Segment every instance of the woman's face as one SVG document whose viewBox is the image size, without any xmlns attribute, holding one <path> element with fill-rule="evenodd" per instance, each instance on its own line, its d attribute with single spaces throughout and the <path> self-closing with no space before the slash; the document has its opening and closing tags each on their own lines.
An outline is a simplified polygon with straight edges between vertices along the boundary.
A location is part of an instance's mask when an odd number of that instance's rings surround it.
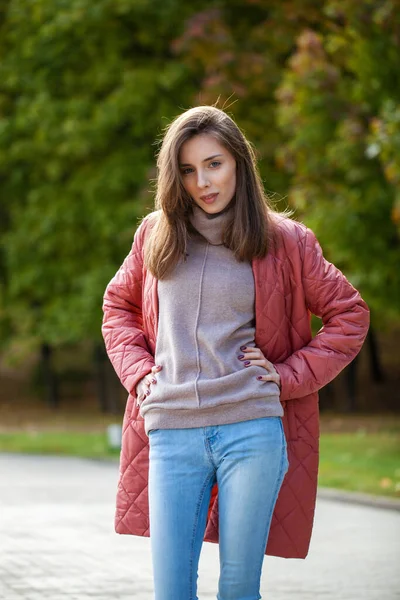
<svg viewBox="0 0 400 600">
<path fill-rule="evenodd" d="M 236 162 L 232 154 L 210 134 L 199 134 L 183 143 L 179 156 L 179 166 L 184 187 L 196 204 L 209 214 L 219 213 L 230 203 L 235 193 L 236 185 Z M 212 194 L 212 198 L 206 198 Z"/>
</svg>

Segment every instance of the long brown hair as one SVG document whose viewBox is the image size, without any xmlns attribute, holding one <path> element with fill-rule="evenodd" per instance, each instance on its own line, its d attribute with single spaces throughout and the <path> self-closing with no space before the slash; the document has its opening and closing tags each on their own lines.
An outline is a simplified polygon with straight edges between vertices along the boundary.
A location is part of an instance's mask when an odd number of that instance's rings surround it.
<svg viewBox="0 0 400 600">
<path fill-rule="evenodd" d="M 227 222 L 223 235 L 223 240 L 226 247 L 232 250 L 238 261 L 250 261 L 256 257 L 264 258 L 275 239 L 274 216 L 289 217 L 290 211 L 279 212 L 274 209 L 264 190 L 258 169 L 255 153 L 250 143 L 230 116 L 222 110 L 213 106 L 205 105 L 189 109 L 179 115 L 167 126 L 157 158 L 157 170 L 155 208 L 158 213 L 153 213 L 156 222 L 146 240 L 144 251 L 144 261 L 147 268 L 156 278 L 161 279 L 169 274 L 181 258 L 186 261 L 187 242 L 189 238 L 198 234 L 188 219 L 192 210 L 193 200 L 184 188 L 179 167 L 179 152 L 184 142 L 199 134 L 210 134 L 233 155 L 236 161 L 236 188 L 233 203 L 232 219 Z"/>
</svg>

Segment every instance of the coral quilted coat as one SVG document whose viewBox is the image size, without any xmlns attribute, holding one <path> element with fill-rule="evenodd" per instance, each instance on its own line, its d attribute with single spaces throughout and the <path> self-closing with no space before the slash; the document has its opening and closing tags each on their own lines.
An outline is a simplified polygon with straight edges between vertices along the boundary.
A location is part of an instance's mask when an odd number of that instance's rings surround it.
<svg viewBox="0 0 400 600">
<path fill-rule="evenodd" d="M 252 264 L 255 286 L 255 344 L 274 365 L 281 378 L 281 401 L 284 408 L 283 424 L 288 445 L 289 468 L 278 496 L 265 553 L 288 558 L 305 558 L 308 552 L 313 523 L 317 484 L 319 431 L 318 390 L 332 380 L 360 351 L 369 327 L 369 309 L 359 293 L 336 267 L 326 260 L 314 233 L 302 223 L 286 218 L 278 221 L 280 242 L 264 259 L 253 259 Z M 148 468 L 149 454 L 148 439 L 136 400 L 135 386 L 154 366 L 155 345 L 157 337 L 158 315 L 157 279 L 146 269 L 143 260 L 143 247 L 146 234 L 156 221 L 159 210 L 145 217 L 136 231 L 131 251 L 105 290 L 103 308 L 104 314 L 102 330 L 108 355 L 122 383 L 129 393 L 123 420 L 123 430 L 115 523 L 116 533 L 149 536 L 148 487 Z M 215 484 L 211 497 L 204 540 L 218 543 L 218 488 Z M 313 339 L 310 324 L 311 312 L 321 318 L 323 326 Z"/>
</svg>

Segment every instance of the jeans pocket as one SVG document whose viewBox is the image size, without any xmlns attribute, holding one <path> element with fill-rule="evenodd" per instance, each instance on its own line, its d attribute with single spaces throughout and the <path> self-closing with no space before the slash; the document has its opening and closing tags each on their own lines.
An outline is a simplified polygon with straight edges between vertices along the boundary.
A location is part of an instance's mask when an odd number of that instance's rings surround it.
<svg viewBox="0 0 400 600">
<path fill-rule="evenodd" d="M 280 418 L 280 425 L 282 437 L 282 441 L 284 458 L 284 463 L 285 465 L 283 471 L 285 475 L 289 469 L 288 451 L 288 447 L 285 433 L 283 425 L 282 418 Z"/>
<path fill-rule="evenodd" d="M 285 433 L 283 425 L 283 422 L 281 417 L 279 417 L 279 421 L 282 438 L 282 442 L 284 446 L 287 446 L 287 442 Z"/>
</svg>

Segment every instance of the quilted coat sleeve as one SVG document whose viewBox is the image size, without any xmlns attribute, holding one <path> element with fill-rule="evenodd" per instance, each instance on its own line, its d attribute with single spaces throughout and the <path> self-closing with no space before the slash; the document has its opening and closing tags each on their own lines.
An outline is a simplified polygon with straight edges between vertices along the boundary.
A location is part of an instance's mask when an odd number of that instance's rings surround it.
<svg viewBox="0 0 400 600">
<path fill-rule="evenodd" d="M 136 396 L 136 385 L 140 379 L 150 372 L 155 363 L 154 358 L 149 351 L 143 329 L 142 304 L 142 275 L 143 259 L 142 254 L 144 227 L 145 219 L 138 228 L 135 234 L 131 250 L 119 269 L 106 288 L 103 299 L 103 313 L 102 332 L 108 356 L 121 382 L 131 395 Z"/>
<path fill-rule="evenodd" d="M 368 331 L 370 319 L 369 309 L 366 303 L 340 270 L 324 258 L 321 246 L 311 229 L 306 228 L 302 269 L 302 282 L 305 300 L 309 311 L 322 319 L 323 326 L 309 343 L 289 356 L 285 361 L 274 365 L 280 376 L 281 382 L 281 401 L 303 397 L 320 389 L 335 378 L 355 357 L 360 350 Z"/>
</svg>

